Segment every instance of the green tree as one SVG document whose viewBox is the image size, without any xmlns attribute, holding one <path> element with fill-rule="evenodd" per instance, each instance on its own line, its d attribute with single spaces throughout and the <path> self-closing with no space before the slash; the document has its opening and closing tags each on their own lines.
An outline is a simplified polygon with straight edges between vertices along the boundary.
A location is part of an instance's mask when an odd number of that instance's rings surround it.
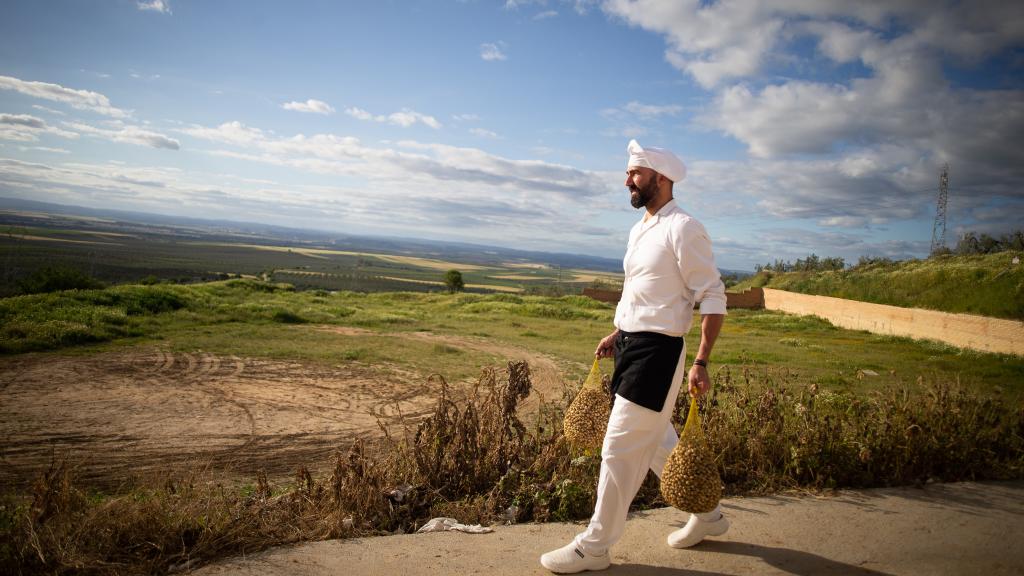
<svg viewBox="0 0 1024 576">
<path fill-rule="evenodd" d="M 461 272 L 452 268 L 445 273 L 445 284 L 448 289 L 449 293 L 461 292 L 464 288 L 464 283 Z"/>
</svg>

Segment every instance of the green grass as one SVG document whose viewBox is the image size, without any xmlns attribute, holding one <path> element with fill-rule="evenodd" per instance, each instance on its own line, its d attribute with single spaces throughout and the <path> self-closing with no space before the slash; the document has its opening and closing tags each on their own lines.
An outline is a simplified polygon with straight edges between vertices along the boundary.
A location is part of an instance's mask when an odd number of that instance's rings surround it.
<svg viewBox="0 0 1024 576">
<path fill-rule="evenodd" d="M 483 339 L 492 344 L 528 350 L 556 358 L 569 382 L 585 375 L 597 341 L 612 329 L 613 306 L 579 297 L 420 293 L 298 292 L 289 287 L 244 279 L 195 285 L 116 286 L 103 290 L 71 291 L 0 299 L 0 352 L 63 350 L 86 353 L 126 345 L 157 343 L 178 351 L 202 350 L 213 353 L 326 363 L 353 361 L 391 364 L 425 374 L 437 372 L 452 380 L 471 379 L 481 367 L 503 359 L 453 343 L 440 344 L 410 337 L 415 332 Z M 835 328 L 823 320 L 768 311 L 734 310 L 729 313 L 712 358 L 712 371 L 724 366 L 785 367 L 804 381 L 847 392 L 859 393 L 941 375 L 980 391 L 1001 393 L 1019 399 L 1024 388 L 1024 358 L 968 351 L 940 344 Z M 699 317 L 686 338 L 691 357 L 699 340 Z M 340 334 L 322 330 L 321 325 L 349 327 L 351 334 Z"/>
<path fill-rule="evenodd" d="M 1024 264 L 1012 264 L 1014 257 L 1024 260 L 1024 253 L 1010 251 L 986 255 L 942 256 L 927 259 L 859 266 L 847 270 L 822 272 L 762 272 L 736 285 L 732 290 L 736 291 L 755 286 L 883 304 L 1024 320 Z"/>
</svg>

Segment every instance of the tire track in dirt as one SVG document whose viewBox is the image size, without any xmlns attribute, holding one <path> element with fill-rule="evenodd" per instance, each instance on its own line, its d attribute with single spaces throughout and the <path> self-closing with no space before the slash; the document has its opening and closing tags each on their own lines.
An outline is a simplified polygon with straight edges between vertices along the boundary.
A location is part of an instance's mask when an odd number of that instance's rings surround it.
<svg viewBox="0 0 1024 576">
<path fill-rule="evenodd" d="M 0 481 L 26 486 L 55 459 L 66 458 L 85 482 L 100 485 L 120 484 L 127 475 L 153 475 L 205 466 L 248 473 L 263 469 L 270 473 L 290 474 L 300 464 L 311 468 L 328 463 L 330 453 L 357 438 L 380 438 L 380 424 L 387 428 L 414 424 L 431 413 L 440 391 L 440 383 L 416 372 L 390 364 L 368 365 L 355 362 L 330 365 L 219 355 L 200 350 L 178 352 L 146 346 L 92 355 L 26 354 L 0 359 Z M 377 335 L 434 343 L 487 353 L 508 360 L 529 361 L 536 390 L 549 399 L 562 391 L 560 361 L 532 351 L 476 337 L 425 332 L 379 334 L 368 330 L 330 326 L 314 326 L 326 334 Z M 455 383 L 448 392 L 457 396 L 469 390 Z M 524 404 L 524 410 L 538 401 L 535 393 Z"/>
<path fill-rule="evenodd" d="M 26 486 L 55 459 L 67 459 L 83 482 L 98 485 L 118 485 L 129 475 L 151 475 L 207 467 L 250 473 L 263 469 L 270 473 L 289 474 L 300 464 L 312 469 L 328 463 L 330 453 L 356 438 L 379 438 L 378 420 L 388 426 L 421 418 L 430 412 L 436 397 L 421 376 L 394 366 L 369 366 L 356 363 L 333 366 L 211 354 L 200 350 L 179 353 L 157 348 L 137 348 L 91 355 L 29 354 L 0 359 L 0 384 L 5 392 L 0 399 L 0 482 Z"/>
</svg>

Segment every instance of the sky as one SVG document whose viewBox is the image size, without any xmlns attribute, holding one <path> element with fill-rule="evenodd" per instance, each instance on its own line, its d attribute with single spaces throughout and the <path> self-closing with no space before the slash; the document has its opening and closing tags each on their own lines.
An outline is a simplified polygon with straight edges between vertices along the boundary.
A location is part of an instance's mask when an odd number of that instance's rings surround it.
<svg viewBox="0 0 1024 576">
<path fill-rule="evenodd" d="M 261 1 L 135 0 L 7 1 L 0 3 L 0 197 L 194 217 L 262 223 L 351 234 L 431 239 L 622 258 L 629 229 L 642 214 L 631 207 L 623 182 L 629 139 L 674 150 L 686 163 L 689 175 L 673 191 L 681 207 L 705 223 L 721 268 L 743 270 L 779 259 L 838 255 L 853 264 L 860 256 L 925 257 L 930 250 L 940 172 L 949 165 L 948 245 L 966 230 L 997 235 L 1024 227 L 1024 2 L 913 0 L 410 0 L 265 2 Z"/>
</svg>

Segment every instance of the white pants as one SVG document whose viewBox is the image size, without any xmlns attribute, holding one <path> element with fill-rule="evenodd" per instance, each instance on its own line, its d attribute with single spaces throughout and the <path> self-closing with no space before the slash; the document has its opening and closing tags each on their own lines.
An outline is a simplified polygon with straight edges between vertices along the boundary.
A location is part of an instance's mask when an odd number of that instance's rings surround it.
<svg viewBox="0 0 1024 576">
<path fill-rule="evenodd" d="M 602 460 L 594 514 L 586 530 L 575 537 L 576 544 L 588 554 L 603 555 L 623 534 L 630 504 L 641 486 L 649 468 L 660 478 L 668 456 L 679 440 L 671 421 L 680 387 L 687 376 L 686 363 L 686 349 L 684 344 L 673 376 L 671 386 L 661 411 L 656 412 L 616 395 L 602 449 Z"/>
</svg>

